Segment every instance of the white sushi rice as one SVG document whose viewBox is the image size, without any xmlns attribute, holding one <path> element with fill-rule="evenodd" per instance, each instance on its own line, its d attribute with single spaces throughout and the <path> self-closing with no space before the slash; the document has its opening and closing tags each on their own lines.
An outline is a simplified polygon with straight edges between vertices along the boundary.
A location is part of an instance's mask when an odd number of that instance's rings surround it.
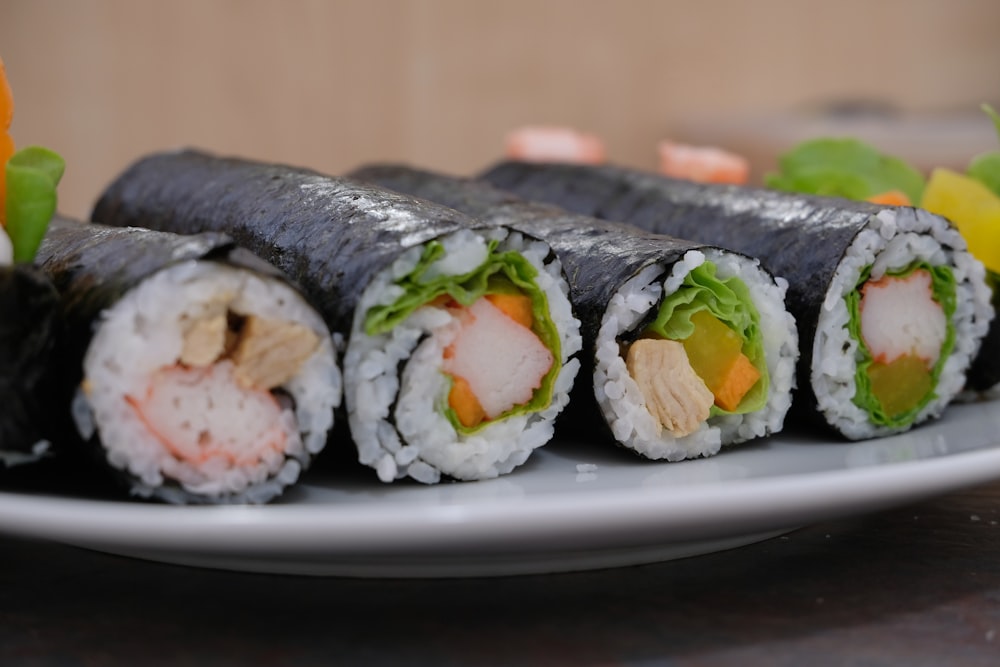
<svg viewBox="0 0 1000 667">
<path fill-rule="evenodd" d="M 507 417 L 469 434 L 459 434 L 443 414 L 450 382 L 441 370 L 443 352 L 458 329 L 458 322 L 444 309 L 424 305 L 387 333 L 371 336 L 363 332 L 365 315 L 372 306 L 394 303 L 403 290 L 392 282 L 410 273 L 422 256 L 423 246 L 410 248 L 367 286 L 357 308 L 344 360 L 345 392 L 349 423 L 361 463 L 373 467 L 383 482 L 409 477 L 423 483 L 437 483 L 443 475 L 463 481 L 492 478 L 509 472 L 526 461 L 532 452 L 552 438 L 555 418 L 569 402 L 569 392 L 579 368 L 579 360 L 570 358 L 581 349 L 579 321 L 574 317 L 560 263 L 552 257 L 548 244 L 502 229 L 485 232 L 463 230 L 439 239 L 446 254 L 428 270 L 435 275 L 462 275 L 486 260 L 486 239 L 499 239 L 499 251 L 519 251 L 539 272 L 534 281 L 547 297 L 550 315 L 561 337 L 561 356 L 551 404 L 541 411 Z"/>
<path fill-rule="evenodd" d="M 342 381 L 328 329 L 313 309 L 292 289 L 278 280 L 219 263 L 191 260 L 161 270 L 130 291 L 102 315 L 84 359 L 84 380 L 72 406 L 77 427 L 86 438 L 96 430 L 111 465 L 134 476 L 131 492 L 142 497 L 154 497 L 174 503 L 197 502 L 257 503 L 268 501 L 297 480 L 305 465 L 323 448 L 341 399 Z M 247 464 L 239 464 L 216 457 L 197 463 L 176 456 L 150 431 L 125 396 L 143 396 L 157 370 L 174 366 L 181 354 L 185 321 L 200 317 L 221 298 L 232 312 L 305 325 L 320 337 L 320 345 L 292 378 L 280 387 L 294 400 L 294 408 L 284 407 L 280 417 L 287 435 L 284 451 Z M 222 417 L 245 422 L 249 417 L 238 412 Z"/>
<path fill-rule="evenodd" d="M 650 459 L 674 461 L 716 454 L 722 447 L 780 431 L 791 404 L 791 392 L 795 383 L 795 367 L 798 356 L 798 338 L 794 319 L 785 308 L 786 280 L 772 278 L 760 268 L 758 261 L 733 253 L 712 249 L 688 251 L 669 271 L 660 263 L 645 268 L 624 284 L 613 297 L 604 314 L 599 332 L 593 381 L 595 396 L 616 440 L 624 446 Z M 677 290 L 686 276 L 706 261 L 712 262 L 720 279 L 738 277 L 744 282 L 758 311 L 765 355 L 770 382 L 765 406 L 753 413 L 711 416 L 696 432 L 676 438 L 648 410 L 639 386 L 629 373 L 618 342 L 619 337 L 631 331 L 668 296 Z"/>
<path fill-rule="evenodd" d="M 844 298 L 854 290 L 865 267 L 872 266 L 871 279 L 875 281 L 889 271 L 902 269 L 915 261 L 924 261 L 932 265 L 950 265 L 955 276 L 957 306 L 952 321 L 956 335 L 954 350 L 944 366 L 932 400 L 918 413 L 913 425 L 939 415 L 963 388 L 966 370 L 976 353 L 992 318 L 989 289 L 984 281 L 985 269 L 968 251 L 964 238 L 944 219 L 922 210 L 907 208 L 893 208 L 880 211 L 856 237 L 838 267 L 824 299 L 813 344 L 811 380 L 819 409 L 830 424 L 848 438 L 859 439 L 882 436 L 907 430 L 910 426 L 893 428 L 872 423 L 865 411 L 853 402 L 856 391 L 855 372 L 860 353 L 858 343 L 847 330 L 850 315 Z"/>
</svg>

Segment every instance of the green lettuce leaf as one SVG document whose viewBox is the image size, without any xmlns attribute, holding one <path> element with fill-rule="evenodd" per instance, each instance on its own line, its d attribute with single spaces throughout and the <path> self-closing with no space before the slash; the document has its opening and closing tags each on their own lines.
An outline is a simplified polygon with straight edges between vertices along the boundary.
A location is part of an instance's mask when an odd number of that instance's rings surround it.
<svg viewBox="0 0 1000 667">
<path fill-rule="evenodd" d="M 787 191 L 864 200 L 872 196 L 893 190 L 903 191 L 914 204 L 920 201 L 924 186 L 924 177 L 916 170 L 897 158 L 885 155 L 861 141 L 847 138 L 821 138 L 802 143 L 779 158 L 779 171 L 765 175 L 765 183 L 768 187 Z"/>
<path fill-rule="evenodd" d="M 64 172 L 65 164 L 62 158 L 51 150 L 39 147 L 27 147 L 13 154 L 6 164 L 6 228 L 12 242 L 15 262 L 28 262 L 32 261 L 57 207 L 57 186 Z"/>
<path fill-rule="evenodd" d="M 912 423 L 918 414 L 936 395 L 932 390 L 920 402 L 907 412 L 893 416 L 886 413 L 872 392 L 868 369 L 875 360 L 865 344 L 861 332 L 861 318 L 860 314 L 861 288 L 870 276 L 871 266 L 867 266 L 862 272 L 856 289 L 845 297 L 849 313 L 848 331 L 858 343 L 858 357 L 855 374 L 856 392 L 852 402 L 867 412 L 872 423 L 892 428 L 905 427 Z M 931 276 L 933 297 L 942 307 L 947 323 L 946 334 L 937 363 L 931 370 L 932 386 L 936 387 L 943 368 L 955 344 L 955 331 L 952 319 L 956 308 L 956 282 L 951 268 L 943 265 L 933 266 L 925 262 L 915 262 L 899 271 L 886 273 L 891 276 L 904 277 L 918 270 L 927 270 Z"/>
<path fill-rule="evenodd" d="M 971 161 L 967 171 L 968 176 L 982 183 L 1000 197 L 1000 152 L 994 151 L 977 156 Z M 993 120 L 998 135 L 1000 139 L 1000 115 L 989 104 L 983 104 L 982 108 Z"/>
<path fill-rule="evenodd" d="M 440 408 L 458 432 L 465 434 L 472 433 L 492 423 L 517 414 L 525 414 L 545 409 L 551 403 L 554 383 L 560 369 L 561 347 L 559 333 L 549 313 L 548 301 L 544 292 L 536 283 L 537 270 L 517 251 L 497 251 L 498 241 L 492 240 L 488 243 L 486 260 L 476 268 L 464 274 L 437 276 L 433 273 L 433 265 L 445 256 L 446 250 L 440 242 L 432 241 L 426 245 L 416 267 L 394 283 L 403 288 L 403 294 L 392 304 L 373 307 L 366 314 L 364 328 L 367 335 L 376 335 L 390 331 L 418 308 L 441 296 L 447 295 L 463 306 L 470 306 L 481 297 L 493 293 L 521 293 L 530 296 L 534 321 L 532 330 L 552 353 L 554 362 L 530 401 L 471 428 L 463 426 L 452 409 L 445 404 Z"/>
<path fill-rule="evenodd" d="M 739 334 L 743 340 L 742 351 L 760 373 L 760 379 L 742 399 L 736 411 L 727 411 L 716 405 L 712 406 L 710 416 L 721 414 L 747 413 L 759 410 L 766 404 L 769 380 L 758 313 L 752 302 L 749 290 L 741 279 L 735 276 L 725 279 L 717 278 L 715 265 L 710 262 L 705 262 L 688 273 L 683 281 L 681 287 L 662 302 L 656 319 L 647 327 L 647 331 L 672 340 L 684 340 L 692 334 L 695 328 L 690 318 L 697 312 L 706 310 Z"/>
</svg>

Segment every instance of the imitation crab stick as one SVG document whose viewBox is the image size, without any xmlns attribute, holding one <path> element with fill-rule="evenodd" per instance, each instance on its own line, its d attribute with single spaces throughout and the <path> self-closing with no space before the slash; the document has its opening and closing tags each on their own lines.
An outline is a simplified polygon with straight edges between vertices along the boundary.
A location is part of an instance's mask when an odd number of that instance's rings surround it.
<svg viewBox="0 0 1000 667">
<path fill-rule="evenodd" d="M 552 366 L 554 359 L 552 354 L 535 333 L 493 304 L 492 299 L 484 298 L 478 300 L 462 314 L 462 329 L 445 351 L 443 369 L 455 379 L 448 401 L 462 425 L 470 428 L 485 419 L 493 419 L 518 405 L 528 402 Z M 522 297 L 510 294 L 511 298 L 499 299 L 507 306 L 520 303 Z"/>
<path fill-rule="evenodd" d="M 602 164 L 607 157 L 603 141 L 597 136 L 566 127 L 552 126 L 526 126 L 511 131 L 505 138 L 505 157 L 516 160 L 540 162 L 560 162 L 586 164 Z"/>
<path fill-rule="evenodd" d="M 713 147 L 696 146 L 670 141 L 663 141 L 658 144 L 659 164 L 660 173 L 669 177 L 705 183 L 735 184 L 740 185 L 747 184 L 749 177 L 749 163 L 747 159 L 737 154 Z"/>
</svg>

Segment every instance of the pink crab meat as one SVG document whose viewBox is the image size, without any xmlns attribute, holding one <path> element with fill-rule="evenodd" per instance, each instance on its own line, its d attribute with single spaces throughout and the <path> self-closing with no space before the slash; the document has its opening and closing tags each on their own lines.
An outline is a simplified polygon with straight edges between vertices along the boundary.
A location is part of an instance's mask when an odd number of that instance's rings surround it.
<svg viewBox="0 0 1000 667">
<path fill-rule="evenodd" d="M 161 368 L 152 375 L 145 393 L 142 397 L 125 396 L 127 400 L 148 429 L 170 453 L 179 459 L 198 464 L 220 457 L 233 465 L 251 465 L 264 458 L 270 452 L 282 452 L 287 437 L 282 421 L 281 406 L 269 391 L 244 387 L 233 377 L 234 364 L 226 360 L 207 366 L 190 368 L 179 365 Z"/>
<path fill-rule="evenodd" d="M 940 304 L 934 301 L 931 276 L 928 271 L 919 269 L 904 277 L 886 276 L 874 281 L 869 281 L 863 286 L 860 307 L 862 337 L 876 362 L 888 364 L 904 355 L 913 355 L 925 361 L 930 368 L 937 362 L 947 331 L 946 317 Z"/>
<path fill-rule="evenodd" d="M 516 322 L 484 298 L 476 301 L 466 312 L 463 327 L 445 355 L 443 371 L 466 380 L 488 418 L 492 419 L 518 405 L 529 402 L 553 364 L 553 354 L 530 329 Z"/>
</svg>

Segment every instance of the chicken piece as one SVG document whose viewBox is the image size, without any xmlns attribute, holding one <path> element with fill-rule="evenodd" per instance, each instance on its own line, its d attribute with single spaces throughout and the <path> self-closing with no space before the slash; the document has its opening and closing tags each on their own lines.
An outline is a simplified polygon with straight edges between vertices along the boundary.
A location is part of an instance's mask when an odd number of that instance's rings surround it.
<svg viewBox="0 0 1000 667">
<path fill-rule="evenodd" d="M 310 329 L 302 325 L 285 321 L 271 320 L 251 315 L 246 318 L 230 357 L 236 365 L 234 372 L 235 380 L 246 387 L 268 389 L 281 385 L 295 375 L 305 361 L 319 346 L 320 338 Z"/>
<path fill-rule="evenodd" d="M 184 333 L 179 363 L 189 367 L 197 367 L 206 366 L 214 362 L 223 354 L 226 345 L 227 319 L 224 311 L 223 313 L 200 318 L 191 323 Z"/>
<path fill-rule="evenodd" d="M 639 387 L 649 411 L 662 425 L 676 437 L 685 436 L 697 430 L 702 422 L 707 419 L 715 399 L 703 380 L 696 374 L 689 362 L 682 343 L 678 341 L 651 338 L 637 340 L 630 346 L 626 356 L 626 368 Z"/>
</svg>

